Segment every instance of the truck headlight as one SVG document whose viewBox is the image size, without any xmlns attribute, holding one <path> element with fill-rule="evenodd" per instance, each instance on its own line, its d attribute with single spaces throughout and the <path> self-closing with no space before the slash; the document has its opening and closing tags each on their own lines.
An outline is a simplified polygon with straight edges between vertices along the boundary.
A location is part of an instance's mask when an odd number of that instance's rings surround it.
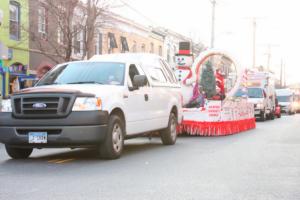
<svg viewBox="0 0 300 200">
<path fill-rule="evenodd" d="M 11 100 L 9 99 L 4 99 L 6 100 L 2 100 L 1 108 L 1 112 L 12 112 Z"/>
<path fill-rule="evenodd" d="M 73 106 L 72 111 L 88 111 L 101 110 L 102 106 L 102 103 L 101 98 L 82 97 L 77 97 Z"/>
<path fill-rule="evenodd" d="M 256 106 L 257 109 L 263 109 L 263 107 L 264 107 L 262 103 L 258 103 Z"/>
</svg>

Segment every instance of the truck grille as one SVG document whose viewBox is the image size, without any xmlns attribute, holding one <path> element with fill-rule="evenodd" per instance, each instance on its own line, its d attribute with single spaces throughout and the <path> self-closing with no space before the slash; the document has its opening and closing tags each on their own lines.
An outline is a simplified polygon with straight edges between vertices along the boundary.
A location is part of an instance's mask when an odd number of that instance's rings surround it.
<svg viewBox="0 0 300 200">
<path fill-rule="evenodd" d="M 56 118 L 60 117 L 62 118 L 67 116 L 70 112 L 76 96 L 74 96 L 67 94 L 55 94 L 39 95 L 33 94 L 35 95 L 20 95 L 12 97 L 12 103 L 13 113 L 14 117 L 19 118 Z"/>
</svg>

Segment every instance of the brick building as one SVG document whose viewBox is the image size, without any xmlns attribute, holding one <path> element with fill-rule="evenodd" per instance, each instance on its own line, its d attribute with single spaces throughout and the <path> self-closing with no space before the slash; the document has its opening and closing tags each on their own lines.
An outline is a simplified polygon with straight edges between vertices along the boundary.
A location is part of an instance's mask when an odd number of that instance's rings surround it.
<svg viewBox="0 0 300 200">
<path fill-rule="evenodd" d="M 111 18 L 112 23 L 107 25 L 100 31 L 103 37 L 102 44 L 102 53 L 104 54 L 108 53 L 139 52 L 153 53 L 158 55 L 163 56 L 163 48 L 164 38 L 160 35 L 156 34 L 151 31 L 151 28 L 140 25 L 130 20 L 117 15 L 112 15 Z"/>
<path fill-rule="evenodd" d="M 65 49 L 71 46 L 71 50 L 69 60 L 77 60 L 88 59 L 87 55 L 116 53 L 135 52 L 140 52 L 153 53 L 164 57 L 173 67 L 175 62 L 175 54 L 178 53 L 178 46 L 180 41 L 191 41 L 191 39 L 166 29 L 143 26 L 121 16 L 111 13 L 105 13 L 105 22 L 103 22 L 103 16 L 99 16 L 99 27 L 95 27 L 94 37 L 92 43 L 93 47 L 86 48 L 87 44 L 86 39 L 86 29 L 80 29 L 84 16 L 83 4 L 78 5 L 74 10 L 72 21 L 66 24 L 72 24 L 71 29 L 72 35 L 67 37 L 65 32 L 57 25 L 61 23 L 60 17 L 51 13 L 47 7 L 47 0 L 29 0 L 29 6 L 30 38 L 29 42 L 30 54 L 30 70 L 35 71 L 39 77 L 47 71 L 53 66 L 58 63 L 64 62 Z M 62 6 L 56 7 L 59 9 L 58 16 L 61 11 L 68 10 L 71 3 L 63 3 L 71 0 L 61 2 Z M 49 2 L 56 0 L 49 0 Z"/>
</svg>

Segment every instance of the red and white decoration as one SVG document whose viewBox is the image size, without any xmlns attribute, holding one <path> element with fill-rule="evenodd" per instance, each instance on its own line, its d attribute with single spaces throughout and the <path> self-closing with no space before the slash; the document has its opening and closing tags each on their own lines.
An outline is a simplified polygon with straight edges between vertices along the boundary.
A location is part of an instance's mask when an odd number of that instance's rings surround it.
<svg viewBox="0 0 300 200">
<path fill-rule="evenodd" d="M 184 120 L 182 124 L 178 127 L 180 133 L 185 133 L 190 135 L 213 136 L 221 136 L 234 134 L 251 129 L 256 127 L 254 115 L 253 105 L 249 103 L 244 98 L 239 100 L 214 101 L 208 101 L 205 106 L 205 108 L 188 108 L 184 109 Z"/>
<path fill-rule="evenodd" d="M 255 128 L 256 124 L 254 114 L 254 106 L 245 99 L 238 99 L 233 97 L 243 80 L 243 74 L 237 65 L 237 70 L 238 77 L 234 86 L 229 91 L 225 92 L 224 86 L 226 81 L 223 76 L 217 70 L 215 73 L 217 90 L 227 96 L 224 101 L 207 100 L 205 102 L 204 107 L 196 108 L 183 108 L 184 115 L 184 119 L 181 125 L 178 126 L 178 131 L 189 135 L 212 136 L 222 136 L 234 134 Z M 210 56 L 217 55 L 222 55 L 230 57 L 219 51 L 208 51 L 202 53 L 195 61 L 191 69 L 194 73 L 191 77 L 198 77 L 194 79 L 194 84 L 199 83 L 200 71 L 203 64 Z M 192 88 L 190 92 L 192 93 Z"/>
</svg>

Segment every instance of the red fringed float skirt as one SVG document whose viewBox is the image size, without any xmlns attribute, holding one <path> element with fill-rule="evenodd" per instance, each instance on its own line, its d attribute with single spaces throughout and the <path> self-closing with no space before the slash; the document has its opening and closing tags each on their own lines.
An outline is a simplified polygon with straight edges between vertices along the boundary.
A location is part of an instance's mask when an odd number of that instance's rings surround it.
<svg viewBox="0 0 300 200">
<path fill-rule="evenodd" d="M 178 132 L 182 134 L 194 135 L 205 136 L 223 136 L 230 135 L 256 128 L 256 125 L 255 118 L 251 118 L 249 119 L 245 119 L 233 121 L 226 121 L 214 122 L 200 121 L 184 120 L 178 127 Z"/>
</svg>

